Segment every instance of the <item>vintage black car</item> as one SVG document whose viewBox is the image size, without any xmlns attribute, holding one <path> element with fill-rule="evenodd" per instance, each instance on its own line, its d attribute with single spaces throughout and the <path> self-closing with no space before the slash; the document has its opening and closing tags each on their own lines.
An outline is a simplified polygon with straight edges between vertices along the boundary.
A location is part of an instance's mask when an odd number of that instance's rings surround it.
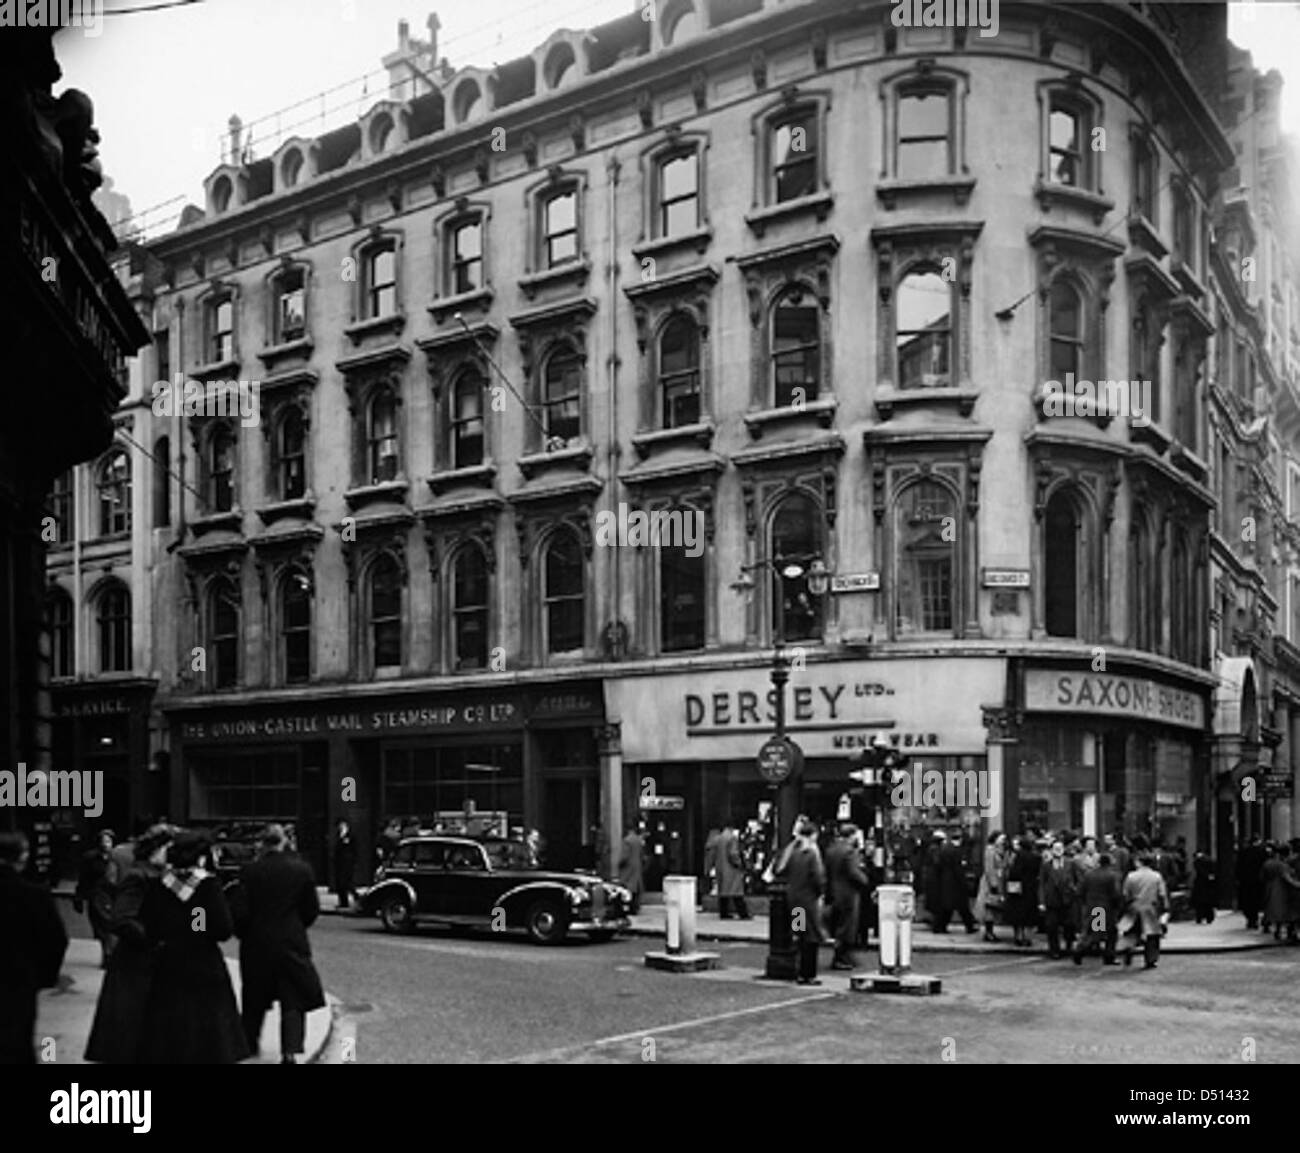
<svg viewBox="0 0 1300 1153">
<path fill-rule="evenodd" d="M 548 871 L 541 867 L 527 843 L 506 839 L 430 835 L 404 838 L 389 861 L 376 871 L 375 883 L 361 894 L 361 912 L 378 916 L 387 931 L 409 931 L 417 922 L 524 929 L 533 940 L 542 944 L 558 944 L 570 933 L 585 933 L 591 940 L 603 941 L 629 926 L 630 892 L 593 874 Z"/>
</svg>

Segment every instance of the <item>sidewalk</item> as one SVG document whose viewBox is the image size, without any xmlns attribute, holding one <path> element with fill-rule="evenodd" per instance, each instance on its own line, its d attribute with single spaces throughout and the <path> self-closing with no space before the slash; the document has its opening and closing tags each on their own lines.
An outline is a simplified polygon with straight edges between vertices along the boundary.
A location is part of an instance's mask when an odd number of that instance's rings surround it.
<svg viewBox="0 0 1300 1153">
<path fill-rule="evenodd" d="M 104 973 L 99 967 L 100 947 L 95 940 L 78 938 L 70 940 L 62 967 L 60 987 L 42 992 L 39 998 L 36 1040 L 38 1062 L 44 1060 L 48 1041 L 53 1040 L 51 1063 L 64 1064 L 84 1063 L 84 1054 Z M 329 1037 L 336 998 L 327 994 L 327 1007 L 307 1015 L 304 1053 L 299 1060 L 306 1062 L 315 1060 L 324 1048 Z M 262 1056 L 244 1064 L 271 1064 L 279 1062 L 279 1010 L 274 1006 L 267 1015 L 261 1040 Z M 238 961 L 226 958 L 237 998 L 241 990 Z"/>
<path fill-rule="evenodd" d="M 1212 925 L 1183 921 L 1171 923 L 1161 945 L 1162 953 L 1199 954 L 1288 947 L 1262 931 L 1245 929 L 1243 915 L 1233 910 L 1219 911 Z M 1031 947 L 1016 947 L 1011 943 L 1012 929 L 1000 925 L 995 927 L 996 943 L 984 942 L 981 929 L 968 935 L 959 920 L 944 934 L 933 933 L 927 923 L 913 925 L 912 949 L 915 953 L 1048 955 L 1045 935 L 1035 933 Z M 766 915 L 748 920 L 722 920 L 716 913 L 696 911 L 696 935 L 700 940 L 763 943 L 768 940 L 768 921 Z M 661 938 L 665 937 L 665 914 L 662 906 L 648 906 L 633 917 L 630 932 L 636 935 Z"/>
</svg>

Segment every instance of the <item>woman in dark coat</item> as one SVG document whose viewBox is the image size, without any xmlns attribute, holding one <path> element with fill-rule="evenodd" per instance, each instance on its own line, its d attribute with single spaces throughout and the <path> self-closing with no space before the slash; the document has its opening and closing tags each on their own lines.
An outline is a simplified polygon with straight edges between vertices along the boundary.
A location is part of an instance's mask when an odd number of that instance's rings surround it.
<svg viewBox="0 0 1300 1153">
<path fill-rule="evenodd" d="M 113 835 L 108 829 L 98 833 L 96 847 L 82 856 L 74 901 L 76 912 L 85 911 L 93 934 L 101 947 L 101 968 L 106 969 L 116 941 L 111 929 L 112 910 L 114 901 L 116 868 L 112 859 Z"/>
<path fill-rule="evenodd" d="M 1007 919 L 1014 931 L 1014 944 L 1024 946 L 1031 944 L 1029 934 L 1036 916 L 1038 881 L 1041 862 L 1031 838 L 1027 834 L 1016 838 L 1012 856 L 1006 871 L 1006 893 L 1005 910 Z"/>
<path fill-rule="evenodd" d="M 1291 872 L 1290 845 L 1283 843 L 1276 847 L 1276 854 L 1267 860 L 1262 871 L 1262 878 L 1264 890 L 1264 907 L 1263 920 L 1272 927 L 1275 940 L 1281 940 L 1283 929 L 1288 927 L 1291 916 L 1291 890 L 1300 887 Z"/>
<path fill-rule="evenodd" d="M 155 826 L 134 841 L 133 864 L 119 877 L 109 924 L 117 940 L 104 976 L 85 1053 L 86 1061 L 133 1065 L 140 1060 L 141 1028 L 149 999 L 156 960 L 155 943 L 149 939 L 141 916 L 149 883 L 161 874 L 172 832 L 168 827 Z"/>
<path fill-rule="evenodd" d="M 142 1028 L 140 1061 L 153 1064 L 227 1064 L 244 1060 L 249 1054 L 230 976 L 219 943 L 233 936 L 233 921 L 218 878 L 206 870 L 211 848 L 205 834 L 190 832 L 180 834 L 168 851 L 168 868 L 148 885 L 141 914 L 147 937 L 156 943 L 157 961 Z"/>
<path fill-rule="evenodd" d="M 1212 924 L 1215 919 L 1215 885 L 1216 875 L 1213 861 L 1203 851 L 1196 851 L 1193 863 L 1193 878 L 1191 890 L 1191 903 L 1194 910 L 1196 923 Z"/>
<path fill-rule="evenodd" d="M 338 909 L 349 909 L 355 882 L 356 850 L 348 822 L 344 820 L 339 820 L 333 850 L 333 861 L 334 891 L 338 898 Z"/>
</svg>

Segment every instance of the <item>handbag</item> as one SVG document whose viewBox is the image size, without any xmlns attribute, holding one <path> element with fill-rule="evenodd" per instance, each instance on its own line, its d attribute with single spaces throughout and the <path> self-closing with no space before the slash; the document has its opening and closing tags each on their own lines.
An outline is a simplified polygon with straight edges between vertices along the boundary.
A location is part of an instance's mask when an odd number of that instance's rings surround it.
<svg viewBox="0 0 1300 1153">
<path fill-rule="evenodd" d="M 1017 896 L 1022 894 L 1022 882 L 1018 880 L 1007 880 L 1005 886 L 1007 895 L 1015 895 Z"/>
</svg>

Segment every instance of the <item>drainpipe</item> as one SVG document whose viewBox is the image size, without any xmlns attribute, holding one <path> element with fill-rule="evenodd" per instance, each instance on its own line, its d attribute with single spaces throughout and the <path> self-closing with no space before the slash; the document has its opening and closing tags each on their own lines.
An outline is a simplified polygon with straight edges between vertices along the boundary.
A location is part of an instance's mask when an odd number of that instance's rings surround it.
<svg viewBox="0 0 1300 1153">
<path fill-rule="evenodd" d="M 608 500 L 610 509 L 616 513 L 620 451 L 618 409 L 619 367 L 618 319 L 619 259 L 617 217 L 617 195 L 620 164 L 616 153 L 611 153 L 606 164 L 608 225 L 608 330 L 609 344 L 607 380 L 609 389 L 606 464 L 608 479 Z M 602 802 L 608 858 L 597 865 L 609 876 L 617 875 L 618 856 L 623 836 L 623 768 L 621 742 L 617 729 L 606 728 L 599 746 L 599 755 L 605 787 Z M 616 641 L 621 618 L 622 583 L 621 578 L 621 547 L 612 550 L 612 623 Z"/>
</svg>

